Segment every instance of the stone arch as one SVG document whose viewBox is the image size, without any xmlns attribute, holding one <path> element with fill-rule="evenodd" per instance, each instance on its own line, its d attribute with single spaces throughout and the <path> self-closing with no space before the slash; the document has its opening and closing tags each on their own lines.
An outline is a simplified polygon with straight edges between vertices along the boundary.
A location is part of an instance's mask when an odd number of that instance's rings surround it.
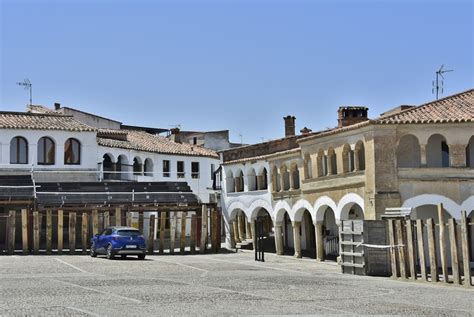
<svg viewBox="0 0 474 317">
<path fill-rule="evenodd" d="M 283 191 L 288 191 L 290 188 L 290 173 L 288 170 L 287 166 L 284 164 L 282 164 L 280 168 L 280 172 L 281 178 L 283 181 L 283 183 L 279 182 L 281 183 L 281 187 Z"/>
<path fill-rule="evenodd" d="M 278 192 L 281 190 L 281 186 L 279 172 L 277 167 L 275 165 L 272 170 L 272 191 L 274 192 Z"/>
<path fill-rule="evenodd" d="M 54 165 L 56 161 L 56 141 L 53 137 L 49 136 L 42 136 L 37 142 L 37 164 L 40 165 Z"/>
<path fill-rule="evenodd" d="M 246 208 L 244 204 L 239 201 L 235 201 L 228 206 L 230 207 L 227 207 L 228 221 L 234 221 L 239 210 L 244 211 L 246 210 Z"/>
<path fill-rule="evenodd" d="M 337 174 L 337 157 L 335 151 L 333 147 L 329 147 L 327 151 L 327 160 L 328 174 L 333 175 Z"/>
<path fill-rule="evenodd" d="M 262 199 L 258 199 L 251 204 L 248 209 L 249 211 L 249 218 L 250 220 L 254 220 L 257 216 L 260 209 L 265 209 L 271 216 L 272 211 L 272 207 L 270 203 Z"/>
<path fill-rule="evenodd" d="M 133 160 L 133 174 L 136 175 L 141 175 L 143 174 L 142 167 L 142 160 L 139 156 L 135 156 Z"/>
<path fill-rule="evenodd" d="M 153 176 L 153 171 L 154 167 L 153 164 L 153 160 L 150 158 L 146 158 L 144 164 L 144 172 L 145 176 Z"/>
<path fill-rule="evenodd" d="M 261 190 L 265 190 L 268 189 L 268 173 L 266 167 L 264 167 L 258 175 L 260 175 L 257 178 L 257 189 Z M 260 177 L 260 180 L 259 182 L 259 178 Z"/>
<path fill-rule="evenodd" d="M 404 168 L 417 168 L 421 166 L 420 146 L 419 141 L 417 137 L 411 134 L 406 134 L 400 138 L 396 151 L 397 167 Z"/>
<path fill-rule="evenodd" d="M 115 160 L 114 156 L 110 153 L 105 153 L 102 158 L 102 168 L 104 176 L 103 175 L 104 179 L 113 179 L 118 178 L 116 174 L 112 173 L 110 173 L 115 171 Z"/>
<path fill-rule="evenodd" d="M 353 207 L 355 208 L 356 212 L 362 216 L 362 219 L 365 218 L 364 211 L 364 199 L 357 194 L 353 193 L 349 193 L 342 197 L 338 204 L 338 207 L 336 213 L 336 219 L 340 221 L 341 220 L 345 220 L 349 219 L 349 213 L 354 210 Z"/>
<path fill-rule="evenodd" d="M 433 205 L 435 206 L 441 203 L 443 204 L 443 207 L 450 216 L 454 218 L 459 219 L 461 215 L 461 208 L 466 204 L 470 203 L 471 198 L 467 199 L 460 207 L 456 202 L 449 198 L 441 195 L 433 194 L 423 194 L 421 195 L 415 196 L 405 200 L 401 206 L 404 207 L 415 208 L 428 205 Z M 472 202 L 474 202 L 474 198 L 472 198 Z"/>
<path fill-rule="evenodd" d="M 432 134 L 428 139 L 426 148 L 427 166 L 430 167 L 450 167 L 450 154 L 449 147 L 447 143 L 446 139 L 443 135 L 439 134 Z"/>
<path fill-rule="evenodd" d="M 226 187 L 226 191 L 227 193 L 231 193 L 235 191 L 234 176 L 232 169 L 228 168 L 227 168 L 225 172 Z"/>
<path fill-rule="evenodd" d="M 324 220 L 324 213 L 327 207 L 330 207 L 334 212 L 337 220 L 339 219 L 337 214 L 336 213 L 338 209 L 337 205 L 330 197 L 326 196 L 322 196 L 317 199 L 314 205 L 313 209 L 315 213 L 315 218 L 316 222 L 323 222 Z"/>
<path fill-rule="evenodd" d="M 310 155 L 309 153 L 305 153 L 303 157 L 304 159 L 304 179 L 311 179 L 313 176 L 312 164 L 312 160 Z"/>
<path fill-rule="evenodd" d="M 273 209 L 274 213 L 273 217 L 274 217 L 275 222 L 280 222 L 284 220 L 284 215 L 286 212 L 289 216 L 291 213 L 291 208 L 289 204 L 285 201 L 280 200 L 278 202 Z"/>
<path fill-rule="evenodd" d="M 246 179 L 248 191 L 253 191 L 257 190 L 257 175 L 255 170 L 253 167 L 249 167 L 246 174 Z"/>
<path fill-rule="evenodd" d="M 352 172 L 354 169 L 354 154 L 349 144 L 347 143 L 343 145 L 342 152 L 342 165 L 343 171 L 341 172 L 345 173 Z"/>
<path fill-rule="evenodd" d="M 299 189 L 300 187 L 300 176 L 299 169 L 297 163 L 293 163 L 290 168 L 290 175 L 291 179 L 290 184 L 290 189 Z"/>
<path fill-rule="evenodd" d="M 308 210 L 311 216 L 312 222 L 315 218 L 315 215 L 313 207 L 308 201 L 304 199 L 299 199 L 293 206 L 290 215 L 292 221 L 302 221 L 303 214 L 305 210 Z"/>
</svg>

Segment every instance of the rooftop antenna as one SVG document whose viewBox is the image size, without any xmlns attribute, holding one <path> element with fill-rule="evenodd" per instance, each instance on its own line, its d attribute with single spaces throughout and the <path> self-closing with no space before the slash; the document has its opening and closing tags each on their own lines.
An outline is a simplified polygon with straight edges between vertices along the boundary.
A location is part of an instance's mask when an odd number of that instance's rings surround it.
<svg viewBox="0 0 474 317">
<path fill-rule="evenodd" d="M 447 72 L 451 72 L 454 70 L 444 70 L 444 64 L 442 64 L 440 68 L 436 71 L 436 80 L 432 82 L 432 87 L 433 85 L 432 91 L 433 95 L 436 91 L 436 100 L 438 100 L 439 96 L 439 92 L 441 89 L 441 94 L 443 94 L 444 89 L 443 87 L 444 83 L 444 79 L 443 74 Z M 439 77 L 441 77 L 441 80 L 439 80 Z"/>
<path fill-rule="evenodd" d="M 243 135 L 241 134 L 239 134 L 240 139 L 240 143 L 243 144 Z"/>
<path fill-rule="evenodd" d="M 21 86 L 25 86 L 24 87 L 25 90 L 29 89 L 30 96 L 29 103 L 30 101 L 29 105 L 32 105 L 32 84 L 28 78 L 27 78 L 22 82 L 17 82 L 17 85 Z"/>
</svg>

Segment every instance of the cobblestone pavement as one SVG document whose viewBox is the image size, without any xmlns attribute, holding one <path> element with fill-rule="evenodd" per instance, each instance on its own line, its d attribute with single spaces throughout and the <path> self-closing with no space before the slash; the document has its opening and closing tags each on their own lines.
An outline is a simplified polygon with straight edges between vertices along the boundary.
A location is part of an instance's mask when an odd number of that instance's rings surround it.
<svg viewBox="0 0 474 317">
<path fill-rule="evenodd" d="M 133 259 L 109 261 L 104 258 L 92 258 L 85 256 L 0 256 L 0 315 L 82 315 L 86 316 L 175 315 L 262 315 L 266 314 L 347 315 L 418 315 L 432 316 L 439 315 L 474 316 L 474 291 L 458 287 L 415 282 L 394 281 L 387 278 L 364 277 L 341 274 L 338 266 L 333 263 L 318 263 L 310 259 L 299 260 L 284 256 L 267 255 L 265 263 L 254 262 L 252 253 L 243 252 L 236 254 L 169 256 L 150 256 L 144 261 Z"/>
</svg>

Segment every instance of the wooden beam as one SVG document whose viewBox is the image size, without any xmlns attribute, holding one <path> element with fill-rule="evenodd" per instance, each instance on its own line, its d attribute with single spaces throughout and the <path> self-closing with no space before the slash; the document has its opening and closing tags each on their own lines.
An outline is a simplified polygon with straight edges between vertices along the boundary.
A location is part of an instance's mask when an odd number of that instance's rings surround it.
<svg viewBox="0 0 474 317">
<path fill-rule="evenodd" d="M 40 232 L 40 228 L 39 215 L 38 211 L 34 211 L 33 214 L 33 234 L 34 244 L 33 248 L 34 250 L 34 254 L 38 254 L 39 252 L 39 248 Z"/>
<path fill-rule="evenodd" d="M 170 219 L 170 254 L 174 254 L 175 242 L 176 236 L 177 218 L 177 212 L 174 212 L 172 217 Z"/>
<path fill-rule="evenodd" d="M 453 279 L 453 283 L 459 285 L 461 284 L 461 279 L 460 275 L 459 262 L 457 242 L 457 229 L 455 219 L 451 218 L 449 219 L 448 220 L 448 224 L 450 243 L 451 259 L 451 263 Z"/>
<path fill-rule="evenodd" d="M 159 239 L 159 253 L 162 254 L 164 253 L 164 243 L 165 237 L 166 219 L 166 212 L 160 212 L 160 223 L 159 232 L 160 230 Z"/>
<path fill-rule="evenodd" d="M 461 239 L 462 249 L 463 265 L 464 281 L 463 285 L 467 287 L 471 287 L 471 282 L 470 259 L 470 255 L 468 231 L 467 216 L 466 211 L 461 211 Z M 474 227 L 470 229 L 474 231 Z"/>
<path fill-rule="evenodd" d="M 21 209 L 21 215 L 22 235 L 22 250 L 24 255 L 26 255 L 29 253 L 28 246 L 28 210 L 26 209 Z"/>
<path fill-rule="evenodd" d="M 447 253 L 448 247 L 447 249 L 446 232 L 445 215 L 443 207 L 443 205 L 439 203 L 438 208 L 439 230 L 439 242 L 440 252 L 442 271 L 442 275 L 444 282 L 448 283 L 448 272 Z"/>
<path fill-rule="evenodd" d="M 180 254 L 184 254 L 185 253 L 186 239 L 186 223 L 187 213 L 183 211 L 184 212 L 180 212 L 181 223 L 180 234 L 181 232 L 180 239 Z"/>
<path fill-rule="evenodd" d="M 9 213 L 9 219 L 8 223 L 9 227 L 8 230 L 9 234 L 8 241 L 8 252 L 10 255 L 14 254 L 15 248 L 15 241 L 16 231 L 15 233 L 16 225 L 16 211 L 14 210 L 10 210 Z"/>
<path fill-rule="evenodd" d="M 96 210 L 92 210 L 92 229 L 93 236 L 97 235 L 99 232 L 99 224 L 98 211 Z"/>
<path fill-rule="evenodd" d="M 149 222 L 149 226 L 148 245 L 148 254 L 153 255 L 154 251 L 155 225 L 155 215 L 150 215 Z"/>
<path fill-rule="evenodd" d="M 76 213 L 74 212 L 69 212 L 69 252 L 72 256 L 73 255 L 75 254 L 76 244 Z"/>
<path fill-rule="evenodd" d="M 400 246 L 396 249 L 398 249 L 398 254 L 400 273 L 400 277 L 404 279 L 408 278 L 407 277 L 406 263 L 405 256 L 405 246 Z M 406 245 L 403 236 L 402 224 L 401 220 L 396 220 L 395 222 L 396 228 L 397 244 L 400 245 Z"/>
<path fill-rule="evenodd" d="M 195 253 L 196 243 L 196 234 L 197 230 L 196 225 L 197 227 L 197 221 L 196 216 L 194 213 L 191 217 L 190 239 L 190 253 L 193 254 Z"/>
<path fill-rule="evenodd" d="M 109 211 L 105 211 L 103 214 L 104 224 L 104 228 L 110 227 L 110 215 Z"/>
<path fill-rule="evenodd" d="M 391 277 L 393 278 L 397 278 L 398 277 L 397 266 L 396 249 L 393 247 L 390 248 L 391 268 L 392 273 Z M 395 235 L 394 224 L 394 220 L 390 219 L 388 221 L 388 226 L 389 242 L 391 246 L 395 246 Z"/>
<path fill-rule="evenodd" d="M 410 278 L 410 279 L 415 280 L 416 280 L 415 258 L 415 252 L 413 236 L 413 228 L 412 221 L 409 219 L 405 221 L 406 234 L 407 240 L 407 248 L 409 264 Z"/>
<path fill-rule="evenodd" d="M 431 278 L 431 282 L 439 282 L 438 271 L 437 257 L 435 243 L 434 222 L 432 218 L 430 218 L 426 220 L 426 221 L 428 236 L 428 244 L 429 252 L 430 266 Z"/>
<path fill-rule="evenodd" d="M 200 253 L 205 253 L 206 247 L 206 242 L 208 233 L 207 224 L 207 217 L 208 219 L 207 211 L 207 207 L 206 205 L 202 205 L 201 216 L 201 234 L 200 249 Z"/>
<path fill-rule="evenodd" d="M 63 248 L 63 240 L 64 234 L 63 236 L 64 220 L 64 213 L 62 209 L 59 209 L 58 212 L 58 228 L 57 233 L 58 247 L 58 254 L 62 254 Z"/>
<path fill-rule="evenodd" d="M 132 227 L 132 212 L 128 211 L 126 213 L 126 226 L 128 227 Z"/>
<path fill-rule="evenodd" d="M 87 250 L 89 242 L 88 227 L 88 214 L 84 212 L 82 214 L 82 254 L 87 254 Z"/>
<path fill-rule="evenodd" d="M 218 220 L 217 211 L 214 207 L 211 211 L 211 243 L 213 252 L 217 253 L 219 248 L 218 243 L 218 235 L 217 224 Z M 250 225 L 248 225 L 247 228 L 250 229 Z"/>
<path fill-rule="evenodd" d="M 427 280 L 426 265 L 425 254 L 424 243 L 423 226 L 423 222 L 421 219 L 417 219 L 416 222 L 417 241 L 418 247 L 418 252 L 419 262 L 421 277 L 422 280 L 425 281 Z"/>
<path fill-rule="evenodd" d="M 116 207 L 118 208 L 115 208 L 115 225 L 118 226 L 122 226 L 121 208 L 120 207 Z"/>
<path fill-rule="evenodd" d="M 53 210 L 50 209 L 46 210 L 46 252 L 47 254 L 51 254 L 52 250 L 52 211 Z"/>
</svg>

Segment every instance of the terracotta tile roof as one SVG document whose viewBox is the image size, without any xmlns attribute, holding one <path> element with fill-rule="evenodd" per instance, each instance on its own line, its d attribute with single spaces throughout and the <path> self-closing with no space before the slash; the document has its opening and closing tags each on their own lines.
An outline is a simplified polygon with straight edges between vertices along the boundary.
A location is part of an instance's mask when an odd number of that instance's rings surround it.
<svg viewBox="0 0 474 317">
<path fill-rule="evenodd" d="M 277 152 L 265 155 L 261 155 L 257 156 L 244 158 L 231 161 L 224 162 L 221 164 L 226 165 L 227 165 L 243 163 L 251 161 L 264 160 L 270 159 L 271 158 L 295 153 L 299 153 L 301 149 L 298 147 L 299 148 L 295 148 L 284 151 Z"/>
<path fill-rule="evenodd" d="M 402 124 L 425 123 L 445 123 L 468 122 L 474 122 L 474 88 L 466 91 L 453 95 L 431 102 L 390 115 L 381 117 L 375 120 L 376 123 L 383 124 Z"/>
<path fill-rule="evenodd" d="M 218 154 L 214 151 L 198 146 L 185 143 L 176 143 L 164 137 L 157 135 L 153 135 L 146 132 L 140 131 L 126 130 L 127 134 L 126 140 L 120 140 L 101 137 L 97 137 L 97 141 L 99 145 L 107 147 L 119 148 L 156 153 L 175 155 L 198 156 L 218 158 Z"/>
<path fill-rule="evenodd" d="M 57 114 L 58 112 L 52 109 L 50 109 L 42 105 L 28 105 L 27 108 L 27 112 L 30 113 L 50 114 Z"/>
<path fill-rule="evenodd" d="M 83 131 L 95 131 L 97 130 L 76 120 L 71 116 L 67 116 L 59 114 L 47 113 L 41 113 L 9 112 L 0 112 L 0 129 L 8 129 L 53 130 L 76 131 L 82 132 Z"/>
</svg>

